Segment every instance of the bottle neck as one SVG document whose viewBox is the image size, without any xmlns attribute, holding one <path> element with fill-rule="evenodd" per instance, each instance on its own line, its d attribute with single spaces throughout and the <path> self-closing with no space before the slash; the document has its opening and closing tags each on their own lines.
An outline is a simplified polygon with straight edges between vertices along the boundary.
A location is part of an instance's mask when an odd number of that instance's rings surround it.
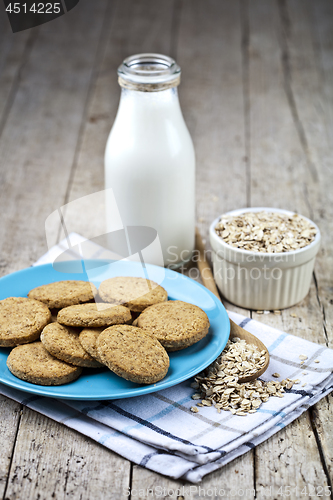
<svg viewBox="0 0 333 500">
<path fill-rule="evenodd" d="M 148 112 L 166 115 L 170 113 L 175 113 L 176 110 L 181 113 L 178 96 L 177 87 L 172 88 L 156 92 L 144 92 L 122 88 L 119 109 L 127 114 L 129 114 L 135 111 L 140 112 L 144 114 Z"/>
<path fill-rule="evenodd" d="M 180 73 L 174 77 L 176 78 L 169 81 L 160 83 L 143 83 L 133 82 L 126 79 L 119 75 L 118 80 L 119 85 L 124 89 L 150 93 L 153 92 L 159 92 L 163 91 L 177 87 L 180 83 Z"/>
</svg>

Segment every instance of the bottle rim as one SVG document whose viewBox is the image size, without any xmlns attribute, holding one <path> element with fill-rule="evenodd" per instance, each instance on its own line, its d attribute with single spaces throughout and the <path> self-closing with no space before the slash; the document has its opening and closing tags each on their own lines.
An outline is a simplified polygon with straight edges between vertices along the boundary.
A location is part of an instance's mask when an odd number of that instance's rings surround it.
<svg viewBox="0 0 333 500">
<path fill-rule="evenodd" d="M 131 88 L 136 85 L 143 86 L 147 86 L 147 90 L 160 90 L 166 87 L 169 88 L 176 86 L 180 83 L 180 79 L 181 69 L 174 59 L 165 55 L 154 53 L 145 53 L 141 54 L 138 54 L 127 57 L 119 67 L 118 70 L 119 83 L 123 87 Z"/>
</svg>

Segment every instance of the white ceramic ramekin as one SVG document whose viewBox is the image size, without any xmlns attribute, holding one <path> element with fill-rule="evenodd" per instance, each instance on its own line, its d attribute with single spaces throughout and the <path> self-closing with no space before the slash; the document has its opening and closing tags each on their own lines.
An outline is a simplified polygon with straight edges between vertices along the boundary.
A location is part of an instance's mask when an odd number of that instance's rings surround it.
<svg viewBox="0 0 333 500">
<path fill-rule="evenodd" d="M 230 302 L 247 309 L 264 310 L 271 310 L 287 308 L 299 302 L 308 294 L 316 255 L 320 245 L 320 230 L 310 219 L 303 217 L 316 227 L 317 233 L 314 241 L 307 246 L 297 250 L 283 253 L 264 253 L 254 252 L 233 247 L 224 242 L 222 238 L 217 235 L 215 228 L 221 218 L 217 217 L 210 226 L 210 240 L 213 251 L 212 255 L 214 276 L 217 285 L 224 297 Z M 242 213 L 265 211 L 293 215 L 293 212 L 276 208 L 259 207 L 255 208 L 246 208 L 228 212 L 227 215 L 238 215 Z"/>
</svg>

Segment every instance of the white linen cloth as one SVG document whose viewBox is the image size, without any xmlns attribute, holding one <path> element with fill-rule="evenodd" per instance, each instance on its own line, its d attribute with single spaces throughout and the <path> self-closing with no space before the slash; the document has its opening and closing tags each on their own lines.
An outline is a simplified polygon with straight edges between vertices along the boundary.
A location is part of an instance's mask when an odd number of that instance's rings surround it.
<svg viewBox="0 0 333 500">
<path fill-rule="evenodd" d="M 55 400 L 51 398 L 33 395 L 0 384 L 0 393 L 20 403 L 88 436 L 129 460 L 149 469 L 176 479 L 181 478 L 194 483 L 198 482 L 207 474 L 221 467 L 264 441 L 294 420 L 333 389 L 333 350 L 283 332 L 229 311 L 230 318 L 256 336 L 268 347 L 270 354 L 270 365 L 261 380 L 300 379 L 300 383 L 287 390 L 283 398 L 271 397 L 253 414 L 238 416 L 226 411 L 219 412 L 213 407 L 201 407 L 199 413 L 192 413 L 190 409 L 196 403 L 191 397 L 195 391 L 190 386 L 192 379 L 162 391 L 132 398 L 104 401 Z M 40 259 L 35 265 L 51 262 L 66 248 L 65 242 L 61 242 Z M 71 233 L 71 241 L 85 241 L 81 236 Z M 101 247 L 93 246 L 91 258 L 96 258 L 95 251 L 101 253 Z M 299 354 L 308 356 L 304 364 L 300 364 Z M 280 379 L 272 378 L 274 372 L 281 374 Z"/>
</svg>

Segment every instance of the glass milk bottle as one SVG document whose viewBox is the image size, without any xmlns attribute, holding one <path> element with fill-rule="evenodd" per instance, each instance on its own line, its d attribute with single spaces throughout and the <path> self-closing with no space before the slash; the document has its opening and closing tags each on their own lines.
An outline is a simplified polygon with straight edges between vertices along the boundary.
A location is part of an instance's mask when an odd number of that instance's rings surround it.
<svg viewBox="0 0 333 500">
<path fill-rule="evenodd" d="M 195 229 L 195 155 L 192 141 L 183 117 L 178 98 L 177 87 L 180 82 L 180 68 L 172 58 L 158 54 L 140 54 L 126 58 L 118 70 L 118 81 L 122 88 L 118 112 L 107 142 L 105 154 L 105 189 L 112 188 L 123 226 L 148 226 L 156 230 L 161 244 L 165 266 L 176 267 L 189 260 L 194 249 Z M 112 231 L 112 213 L 106 213 L 107 230 Z M 149 261 L 155 264 L 153 256 Z"/>
</svg>

